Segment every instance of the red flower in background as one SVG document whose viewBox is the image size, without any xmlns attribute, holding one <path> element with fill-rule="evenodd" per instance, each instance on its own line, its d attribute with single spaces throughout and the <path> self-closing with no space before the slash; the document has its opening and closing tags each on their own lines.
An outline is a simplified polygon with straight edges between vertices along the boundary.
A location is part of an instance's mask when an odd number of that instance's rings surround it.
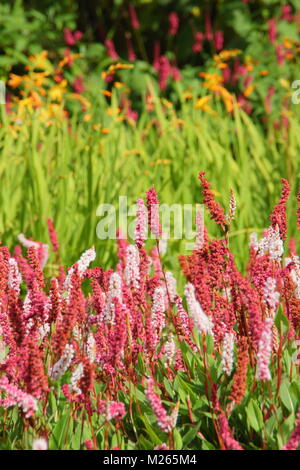
<svg viewBox="0 0 300 470">
<path fill-rule="evenodd" d="M 129 5 L 129 14 L 132 28 L 136 30 L 140 28 L 140 24 L 134 8 L 132 5 Z"/>
<path fill-rule="evenodd" d="M 178 30 L 179 24 L 179 18 L 176 12 L 171 12 L 169 16 L 169 29 L 168 34 L 174 36 L 176 35 Z"/>
<path fill-rule="evenodd" d="M 112 40 L 108 39 L 106 39 L 105 42 L 105 48 L 106 46 L 108 56 L 112 58 L 113 60 L 117 60 L 119 59 L 119 55 L 118 54 L 116 51 L 115 46 Z"/>
<path fill-rule="evenodd" d="M 130 62 L 134 62 L 136 59 L 136 55 L 132 44 L 130 39 L 127 36 L 126 41 L 127 49 L 128 59 Z"/>
<path fill-rule="evenodd" d="M 208 41 L 212 41 L 213 39 L 213 34 L 212 30 L 211 21 L 210 15 L 208 11 L 206 11 L 205 14 L 205 36 Z"/>
<path fill-rule="evenodd" d="M 79 94 L 83 92 L 85 89 L 83 81 L 83 77 L 82 76 L 78 76 L 73 83 L 73 88 L 75 92 Z"/>
<path fill-rule="evenodd" d="M 217 51 L 219 51 L 223 49 L 224 40 L 224 36 L 223 31 L 216 31 L 214 35 L 214 44 Z"/>
<path fill-rule="evenodd" d="M 265 108 L 267 113 L 270 114 L 272 110 L 271 103 L 272 98 L 275 93 L 276 90 L 275 87 L 271 86 L 272 87 L 269 87 L 265 101 Z"/>
<path fill-rule="evenodd" d="M 203 50 L 203 46 L 204 34 L 201 32 L 196 32 L 193 46 L 192 47 L 193 52 L 201 52 L 202 48 Z"/>
<path fill-rule="evenodd" d="M 291 22 L 293 21 L 293 15 L 291 14 L 292 10 L 291 6 L 287 4 L 286 4 L 282 6 L 281 13 L 281 19 L 286 21 Z"/>
<path fill-rule="evenodd" d="M 76 43 L 76 42 L 80 41 L 83 35 L 84 34 L 80 31 L 75 31 L 74 33 L 68 28 L 64 28 L 64 37 L 66 44 L 70 46 L 74 46 Z"/>
<path fill-rule="evenodd" d="M 272 43 L 274 43 L 276 39 L 277 35 L 276 23 L 276 19 L 274 18 L 270 18 L 272 19 L 268 20 L 268 33 L 269 41 Z"/>
</svg>

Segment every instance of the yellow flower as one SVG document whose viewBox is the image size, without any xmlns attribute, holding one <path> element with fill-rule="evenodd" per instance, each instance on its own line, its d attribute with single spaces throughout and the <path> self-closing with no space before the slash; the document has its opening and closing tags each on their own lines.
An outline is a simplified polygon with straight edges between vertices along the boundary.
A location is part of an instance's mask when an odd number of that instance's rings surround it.
<svg viewBox="0 0 300 470">
<path fill-rule="evenodd" d="M 192 15 L 195 17 L 199 17 L 201 14 L 201 10 L 200 8 L 195 6 L 195 7 L 192 8 Z"/>
<path fill-rule="evenodd" d="M 90 114 L 85 114 L 83 118 L 84 123 L 85 122 L 89 122 L 91 119 L 92 115 Z"/>
<path fill-rule="evenodd" d="M 47 58 L 48 56 L 48 51 L 44 50 L 43 51 L 34 55 L 29 57 L 29 62 L 30 60 L 31 64 L 25 67 L 29 70 L 32 69 L 38 69 L 47 70 L 50 72 L 54 71 L 53 70 L 53 66 L 52 65 Z"/>
<path fill-rule="evenodd" d="M 68 97 L 75 100 L 80 102 L 81 103 L 84 110 L 87 109 L 89 109 L 91 107 L 91 103 L 83 96 L 79 94 L 75 93 L 72 93 L 68 94 Z"/>
<path fill-rule="evenodd" d="M 45 83 L 46 77 L 50 74 L 47 72 L 32 72 L 28 77 L 30 81 L 31 78 L 34 83 L 34 86 L 39 87 L 40 87 Z"/>
<path fill-rule="evenodd" d="M 117 70 L 122 69 L 120 70 L 125 69 L 131 69 L 135 66 L 133 64 L 117 63 L 118 64 L 113 64 L 114 69 Z"/>
<path fill-rule="evenodd" d="M 206 80 L 203 82 L 203 86 L 208 89 L 210 90 L 217 91 L 220 85 L 223 81 L 223 77 L 215 73 L 216 74 L 209 74 L 204 72 L 200 72 L 199 75 L 199 76 L 204 78 Z"/>
<path fill-rule="evenodd" d="M 116 81 L 114 84 L 115 87 L 119 89 L 124 87 L 125 86 L 127 85 L 125 83 Z"/>
<path fill-rule="evenodd" d="M 163 105 L 167 107 L 168 108 L 172 108 L 173 106 L 171 102 L 166 99 L 163 98 L 161 101 Z"/>
<path fill-rule="evenodd" d="M 109 108 L 106 110 L 106 114 L 111 115 L 109 116 L 113 116 L 120 113 L 121 109 L 119 108 Z"/>
<path fill-rule="evenodd" d="M 229 50 L 223 50 L 218 54 L 219 58 L 223 61 L 225 61 L 237 56 L 237 55 L 241 54 L 241 50 L 237 49 L 231 49 Z"/>
<path fill-rule="evenodd" d="M 49 96 L 51 100 L 52 101 L 56 101 L 61 102 L 65 91 L 61 86 L 57 85 L 55 86 L 53 86 L 49 91 Z"/>
<path fill-rule="evenodd" d="M 234 108 L 234 98 L 232 94 L 226 89 L 224 87 L 220 87 L 220 89 L 219 90 L 226 108 L 227 112 L 232 112 Z"/>
<path fill-rule="evenodd" d="M 208 95 L 198 99 L 195 105 L 195 108 L 198 109 L 202 109 L 211 99 L 211 95 Z"/>
<path fill-rule="evenodd" d="M 204 112 L 207 112 L 212 115 L 216 115 L 217 114 L 207 103 L 211 100 L 212 96 L 210 95 L 208 95 L 198 99 L 195 105 L 195 109 L 199 109 Z"/>
<path fill-rule="evenodd" d="M 281 78 L 279 81 L 280 85 L 284 88 L 289 89 L 290 87 L 290 82 L 288 80 Z"/>
</svg>

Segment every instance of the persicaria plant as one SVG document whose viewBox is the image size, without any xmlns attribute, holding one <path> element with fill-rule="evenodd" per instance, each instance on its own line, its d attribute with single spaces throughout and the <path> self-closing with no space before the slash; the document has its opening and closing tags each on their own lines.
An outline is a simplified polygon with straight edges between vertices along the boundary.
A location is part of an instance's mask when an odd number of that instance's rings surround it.
<svg viewBox="0 0 300 470">
<path fill-rule="evenodd" d="M 117 240 L 119 260 L 115 270 L 92 266 L 96 258 L 95 247 L 89 248 L 67 272 L 59 263 L 59 246 L 53 222 L 48 220 L 49 235 L 58 268 L 56 276 L 49 280 L 43 273 L 48 261 L 48 245 L 19 236 L 20 244 L 11 253 L 7 246 L 0 246 L 0 398 L 1 448 L 56 449 L 212 449 L 235 450 L 258 449 L 297 449 L 300 439 L 298 410 L 300 403 L 298 346 L 300 338 L 300 262 L 293 242 L 287 243 L 287 226 L 286 207 L 290 192 L 288 181 L 282 179 L 282 194 L 270 217 L 270 225 L 259 240 L 256 234 L 250 236 L 248 265 L 245 273 L 239 272 L 229 245 L 230 224 L 235 216 L 236 204 L 232 191 L 228 216 L 216 200 L 205 175 L 202 171 L 199 176 L 204 202 L 210 216 L 219 225 L 221 236 L 214 240 L 205 229 L 192 254 L 178 256 L 182 274 L 175 276 L 164 267 L 160 245 L 161 229 L 158 210 L 158 198 L 154 186 L 147 192 L 145 201 L 139 198 L 134 245 L 121 237 Z M 145 236 L 147 224 L 157 239 L 148 241 Z"/>
</svg>

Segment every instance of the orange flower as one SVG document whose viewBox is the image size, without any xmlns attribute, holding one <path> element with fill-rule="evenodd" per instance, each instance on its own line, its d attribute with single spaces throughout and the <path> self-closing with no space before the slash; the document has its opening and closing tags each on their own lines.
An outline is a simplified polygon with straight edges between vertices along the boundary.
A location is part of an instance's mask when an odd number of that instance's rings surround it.
<svg viewBox="0 0 300 470">
<path fill-rule="evenodd" d="M 110 91 L 106 90 L 101 90 L 101 92 L 104 96 L 111 97 L 112 95 L 112 93 Z"/>
<path fill-rule="evenodd" d="M 42 103 L 42 101 L 39 95 L 36 91 L 32 91 L 31 94 L 31 96 L 34 107 L 40 107 Z"/>
<path fill-rule="evenodd" d="M 11 73 L 10 76 L 11 77 L 9 81 L 8 80 L 8 85 L 13 88 L 17 88 L 22 82 L 24 79 L 24 77 Z"/>
<path fill-rule="evenodd" d="M 244 91 L 243 93 L 245 97 L 248 97 L 253 91 L 255 87 L 255 85 L 249 85 Z"/>
</svg>

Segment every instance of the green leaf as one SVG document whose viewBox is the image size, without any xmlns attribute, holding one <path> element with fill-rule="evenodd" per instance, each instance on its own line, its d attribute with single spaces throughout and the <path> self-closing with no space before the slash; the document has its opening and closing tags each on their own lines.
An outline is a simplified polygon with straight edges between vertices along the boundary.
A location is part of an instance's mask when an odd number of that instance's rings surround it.
<svg viewBox="0 0 300 470">
<path fill-rule="evenodd" d="M 186 449 L 196 436 L 201 424 L 201 421 L 199 421 L 196 425 L 192 426 L 184 436 L 183 439 L 183 448 Z"/>
<path fill-rule="evenodd" d="M 173 433 L 175 448 L 176 450 L 180 450 L 182 449 L 183 443 L 181 436 L 177 428 L 175 428 L 173 429 Z"/>
<path fill-rule="evenodd" d="M 274 322 L 279 332 L 283 333 L 284 335 L 289 329 L 289 321 L 286 315 L 280 310 L 279 310 L 275 318 Z"/>
<path fill-rule="evenodd" d="M 246 409 L 246 410 L 248 425 L 257 432 L 261 431 L 263 427 L 263 416 L 261 411 L 259 407 L 256 402 L 252 399 L 251 399 Z"/>
<path fill-rule="evenodd" d="M 294 413 L 294 407 L 292 399 L 288 389 L 287 383 L 283 381 L 280 387 L 280 398 L 282 402 L 287 409 L 289 411 L 293 413 Z"/>
<path fill-rule="evenodd" d="M 67 435 L 72 433 L 73 421 L 70 415 L 69 409 L 59 420 L 55 426 L 52 432 L 49 443 L 49 448 L 52 450 L 62 450 L 64 446 L 65 441 L 68 442 Z"/>
</svg>

